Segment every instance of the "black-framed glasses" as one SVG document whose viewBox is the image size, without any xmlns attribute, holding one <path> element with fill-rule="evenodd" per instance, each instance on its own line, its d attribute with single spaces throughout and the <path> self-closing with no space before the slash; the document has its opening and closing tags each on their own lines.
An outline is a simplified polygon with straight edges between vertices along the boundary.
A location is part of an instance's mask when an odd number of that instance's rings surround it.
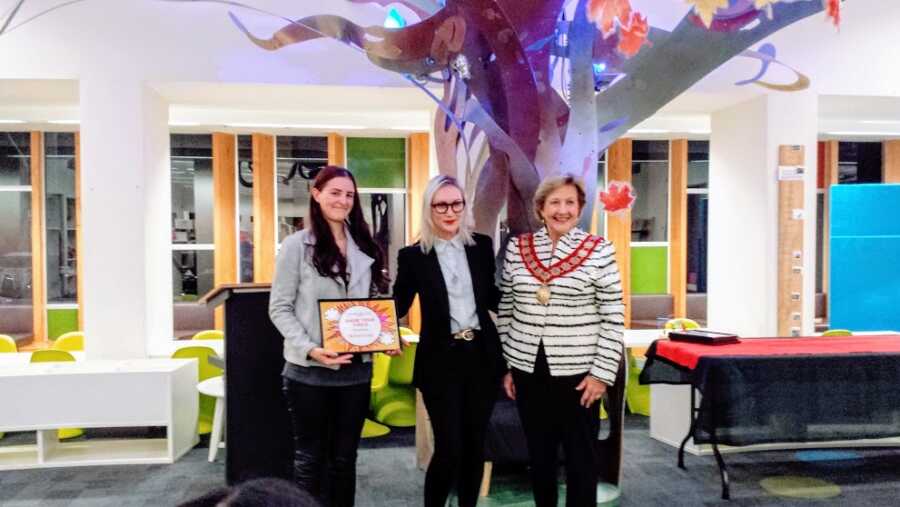
<svg viewBox="0 0 900 507">
<path fill-rule="evenodd" d="M 440 214 L 446 214 L 450 209 L 455 213 L 461 213 L 465 207 L 465 200 L 457 200 L 452 202 L 442 202 L 432 203 L 431 207 L 435 211 Z"/>
</svg>

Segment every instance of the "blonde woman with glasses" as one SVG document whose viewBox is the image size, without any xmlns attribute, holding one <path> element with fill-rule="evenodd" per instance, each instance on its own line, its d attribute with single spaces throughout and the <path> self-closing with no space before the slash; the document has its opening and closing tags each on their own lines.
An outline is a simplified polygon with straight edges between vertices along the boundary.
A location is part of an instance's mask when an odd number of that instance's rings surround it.
<svg viewBox="0 0 900 507">
<path fill-rule="evenodd" d="M 414 368 L 414 383 L 422 393 L 434 432 L 434 453 L 426 473 L 424 503 L 428 507 L 444 506 L 451 490 L 456 489 L 459 507 L 475 507 L 483 471 L 485 433 L 502 376 L 507 371 L 496 329 L 488 311 L 497 309 L 500 294 L 494 282 L 495 262 L 491 238 L 471 232 L 472 222 L 462 188 L 454 177 L 436 176 L 426 187 L 423 203 L 423 224 L 419 242 L 399 251 L 397 276 L 393 289 L 399 315 L 405 315 L 417 294 L 421 305 L 422 325 Z"/>
</svg>

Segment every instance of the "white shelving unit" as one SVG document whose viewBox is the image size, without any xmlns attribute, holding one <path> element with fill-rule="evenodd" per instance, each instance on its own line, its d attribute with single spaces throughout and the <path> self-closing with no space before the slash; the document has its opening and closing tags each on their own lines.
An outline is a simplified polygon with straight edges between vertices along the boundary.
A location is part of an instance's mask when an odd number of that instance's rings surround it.
<svg viewBox="0 0 900 507">
<path fill-rule="evenodd" d="M 0 431 L 35 431 L 37 444 L 0 447 L 0 470 L 78 466 L 173 463 L 197 444 L 197 364 L 195 359 L 146 359 L 115 361 L 82 361 L 66 363 L 39 363 L 8 366 L 0 370 L 0 396 L 8 404 L 0 414 Z M 60 442 L 57 437 L 57 428 L 106 428 L 147 426 L 166 427 L 166 437 L 151 439 L 81 439 L 70 442 Z"/>
</svg>

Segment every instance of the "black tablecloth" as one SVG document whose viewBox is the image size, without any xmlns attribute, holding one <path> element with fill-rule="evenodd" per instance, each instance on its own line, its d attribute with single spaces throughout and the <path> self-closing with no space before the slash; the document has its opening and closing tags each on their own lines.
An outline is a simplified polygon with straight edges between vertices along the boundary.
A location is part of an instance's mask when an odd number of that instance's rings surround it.
<svg viewBox="0 0 900 507">
<path fill-rule="evenodd" d="M 860 354 L 781 356 L 735 356 L 701 357 L 692 371 L 655 355 L 655 344 L 648 351 L 646 364 L 640 375 L 640 383 L 690 384 L 702 395 L 693 436 L 695 444 L 710 443 L 713 437 L 720 444 L 736 446 L 777 442 L 806 442 L 894 437 L 900 435 L 900 354 Z"/>
</svg>

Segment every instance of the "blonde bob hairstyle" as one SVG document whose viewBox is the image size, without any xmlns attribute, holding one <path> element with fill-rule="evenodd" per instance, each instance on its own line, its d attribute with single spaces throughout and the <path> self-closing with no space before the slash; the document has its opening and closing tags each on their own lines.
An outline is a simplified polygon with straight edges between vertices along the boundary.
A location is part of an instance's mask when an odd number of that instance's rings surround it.
<svg viewBox="0 0 900 507">
<path fill-rule="evenodd" d="M 549 195 L 560 188 L 569 185 L 573 186 L 576 190 L 579 206 L 579 214 L 583 211 L 586 203 L 586 193 L 584 185 L 582 181 L 574 176 L 570 175 L 561 175 L 548 177 L 543 180 L 538 187 L 533 198 L 534 214 L 539 221 L 544 222 L 540 212 L 544 206 Z"/>
<path fill-rule="evenodd" d="M 426 254 L 430 252 L 433 247 L 436 238 L 435 225 L 432 219 L 432 202 L 437 191 L 445 186 L 452 186 L 458 189 L 466 205 L 461 216 L 460 223 L 459 236 L 465 245 L 474 245 L 475 243 L 472 233 L 474 223 L 468 202 L 466 202 L 465 192 L 456 178 L 445 175 L 438 175 L 431 179 L 425 188 L 422 205 L 422 224 L 419 241 L 421 250 Z"/>
</svg>

